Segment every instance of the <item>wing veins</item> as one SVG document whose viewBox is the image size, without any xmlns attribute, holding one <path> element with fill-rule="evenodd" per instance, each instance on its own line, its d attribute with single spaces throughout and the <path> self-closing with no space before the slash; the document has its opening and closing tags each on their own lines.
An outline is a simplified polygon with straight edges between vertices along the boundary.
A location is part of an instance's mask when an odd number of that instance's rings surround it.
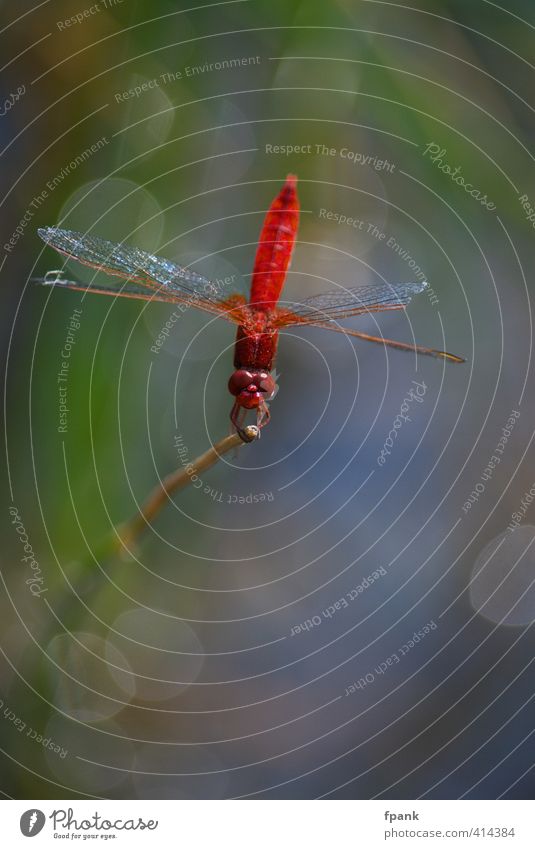
<svg viewBox="0 0 535 849">
<path fill-rule="evenodd" d="M 177 264 L 129 246 L 115 243 L 95 237 L 85 237 L 75 231 L 62 230 L 58 228 L 43 228 L 38 231 L 42 239 L 59 253 L 86 266 L 148 289 L 147 294 L 135 293 L 130 289 L 124 292 L 102 286 L 79 286 L 73 281 L 56 281 L 56 285 L 99 294 L 114 294 L 142 299 L 186 304 L 223 317 L 232 323 L 240 323 L 239 309 L 245 302 L 245 298 L 237 293 L 224 299 L 217 300 L 205 292 L 201 293 L 188 283 L 188 279 L 200 286 L 216 289 L 215 285 L 197 273 L 188 271 Z M 151 273 L 139 262 L 155 267 L 155 273 Z M 166 263 L 167 269 L 157 268 Z M 128 268 L 129 262 L 134 268 Z M 88 255 L 82 255 L 85 250 Z"/>
<path fill-rule="evenodd" d="M 318 322 L 316 323 L 310 323 L 306 326 L 312 326 L 333 331 L 385 346 L 391 347 L 400 350 L 414 352 L 437 358 L 445 359 L 451 362 L 460 363 L 464 363 L 465 359 L 445 351 L 415 344 L 401 342 L 380 336 L 376 336 L 344 327 L 337 327 L 327 322 Z"/>
</svg>

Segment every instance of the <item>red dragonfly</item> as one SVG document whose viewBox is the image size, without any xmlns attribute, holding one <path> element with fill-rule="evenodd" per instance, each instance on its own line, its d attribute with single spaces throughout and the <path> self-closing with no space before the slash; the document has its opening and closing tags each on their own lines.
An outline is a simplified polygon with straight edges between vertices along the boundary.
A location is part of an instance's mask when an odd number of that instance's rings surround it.
<svg viewBox="0 0 535 849">
<path fill-rule="evenodd" d="M 92 236 L 53 227 L 38 229 L 40 237 L 59 252 L 86 265 L 119 278 L 126 282 L 110 280 L 109 285 L 92 285 L 87 287 L 78 282 L 47 275 L 40 282 L 70 289 L 145 300 L 184 304 L 218 315 L 237 326 L 233 373 L 227 386 L 235 399 L 230 416 L 233 427 L 240 433 L 248 410 L 256 410 L 258 427 L 262 428 L 270 419 L 268 403 L 275 394 L 276 386 L 272 371 L 276 355 L 279 331 L 290 326 L 310 326 L 324 328 L 401 350 L 415 351 L 459 363 L 464 361 L 461 357 L 439 350 L 378 337 L 339 326 L 338 320 L 373 312 L 404 309 L 413 295 L 420 293 L 427 287 L 426 281 L 344 289 L 308 298 L 298 303 L 278 302 L 293 253 L 299 221 L 299 202 L 296 189 L 297 177 L 290 174 L 270 207 L 263 224 L 253 270 L 249 299 L 237 293 L 223 297 L 215 285 L 194 271 L 131 246 L 117 244 Z"/>
</svg>

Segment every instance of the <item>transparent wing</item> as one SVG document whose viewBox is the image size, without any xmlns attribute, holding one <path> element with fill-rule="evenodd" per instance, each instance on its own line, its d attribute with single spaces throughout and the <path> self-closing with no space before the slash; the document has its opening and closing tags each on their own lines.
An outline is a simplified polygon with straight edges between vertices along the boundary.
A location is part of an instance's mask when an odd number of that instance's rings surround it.
<svg viewBox="0 0 535 849">
<path fill-rule="evenodd" d="M 39 236 L 49 245 L 59 252 L 88 266 L 126 280 L 126 285 L 110 281 L 109 286 L 83 286 L 72 281 L 42 279 L 42 282 L 96 293 L 180 303 L 185 303 L 210 312 L 219 314 L 236 324 L 241 320 L 236 309 L 247 301 L 242 295 L 226 293 L 206 278 L 169 260 L 148 253 L 138 248 L 105 240 L 98 237 L 53 227 L 38 229 Z"/>
<path fill-rule="evenodd" d="M 165 291 L 164 287 L 156 288 L 126 281 L 112 284 L 108 286 L 104 285 L 84 284 L 79 281 L 66 279 L 63 275 L 63 271 L 48 272 L 43 278 L 32 278 L 32 282 L 46 286 L 52 286 L 79 291 L 86 293 L 100 294 L 161 302 L 176 303 L 176 298 Z"/>
<path fill-rule="evenodd" d="M 452 362 L 461 363 L 466 362 L 463 358 L 445 351 L 414 344 L 400 342 L 380 336 L 375 336 L 347 328 L 341 327 L 333 323 L 341 319 L 365 313 L 406 308 L 413 296 L 425 290 L 428 285 L 425 281 L 411 283 L 389 284 L 378 287 L 359 287 L 312 297 L 299 304 L 291 304 L 287 308 L 279 308 L 274 323 L 279 327 L 295 325 L 306 325 L 338 332 L 350 336 L 399 350 L 408 351 L 439 358 Z"/>
<path fill-rule="evenodd" d="M 461 357 L 445 351 L 411 343 L 407 343 L 401 342 L 380 336 L 376 336 L 331 324 L 319 322 L 307 322 L 307 325 L 341 333 L 347 336 L 350 336 L 399 350 L 421 354 L 447 360 L 447 361 L 457 363 L 464 363 L 465 359 Z"/>
<path fill-rule="evenodd" d="M 413 296 L 425 290 L 428 284 L 425 280 L 418 282 L 385 284 L 381 286 L 370 286 L 339 290 L 305 299 L 299 303 L 287 303 L 279 308 L 279 314 L 276 320 L 277 326 L 334 321 L 365 313 L 398 309 L 402 309 L 407 306 Z"/>
</svg>

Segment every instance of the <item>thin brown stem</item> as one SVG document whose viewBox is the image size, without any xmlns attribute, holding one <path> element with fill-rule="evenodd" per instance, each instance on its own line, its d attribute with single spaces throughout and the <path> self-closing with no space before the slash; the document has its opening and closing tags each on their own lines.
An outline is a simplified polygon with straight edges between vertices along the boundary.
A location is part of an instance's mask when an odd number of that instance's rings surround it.
<svg viewBox="0 0 535 849">
<path fill-rule="evenodd" d="M 137 514 L 128 521 L 117 527 L 114 543 L 115 550 L 128 553 L 132 545 L 170 499 L 171 494 L 185 487 L 191 483 L 193 476 L 210 468 L 226 453 L 240 445 L 254 441 L 259 436 L 259 430 L 255 425 L 250 425 L 239 431 L 222 439 L 185 468 L 178 469 L 166 476 L 152 491 L 148 496 Z"/>
</svg>

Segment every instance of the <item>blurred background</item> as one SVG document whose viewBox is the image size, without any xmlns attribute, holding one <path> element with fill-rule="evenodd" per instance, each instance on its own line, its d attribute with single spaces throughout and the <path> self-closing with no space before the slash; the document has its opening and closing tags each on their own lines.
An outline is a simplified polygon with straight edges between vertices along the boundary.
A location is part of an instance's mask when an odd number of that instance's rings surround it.
<svg viewBox="0 0 535 849">
<path fill-rule="evenodd" d="M 234 0 L 214 4 L 105 0 L 56 3 L 1 5 L 2 282 L 1 341 L 5 365 L 5 444 L 1 550 L 0 689 L 1 793 L 14 798 L 532 798 L 534 506 L 531 280 L 533 223 L 533 5 L 525 0 L 503 6 L 483 0 L 416 0 L 410 6 L 376 0 Z M 406 311 L 347 321 L 353 329 L 445 349 L 466 357 L 464 366 L 405 354 L 318 329 L 294 329 L 281 338 L 277 367 L 280 389 L 260 441 L 227 456 L 194 487 L 174 495 L 127 560 L 104 555 L 100 542 L 132 514 L 157 480 L 228 433 L 233 328 L 192 309 L 179 314 L 161 345 L 155 344 L 175 307 L 36 287 L 30 280 L 65 263 L 36 236 L 39 226 L 59 224 L 170 257 L 239 292 L 247 289 L 262 218 L 288 172 L 297 173 L 303 213 L 285 297 L 297 299 L 338 287 L 427 279 L 431 285 Z M 68 274 L 89 285 L 96 275 L 69 261 Z"/>
</svg>

